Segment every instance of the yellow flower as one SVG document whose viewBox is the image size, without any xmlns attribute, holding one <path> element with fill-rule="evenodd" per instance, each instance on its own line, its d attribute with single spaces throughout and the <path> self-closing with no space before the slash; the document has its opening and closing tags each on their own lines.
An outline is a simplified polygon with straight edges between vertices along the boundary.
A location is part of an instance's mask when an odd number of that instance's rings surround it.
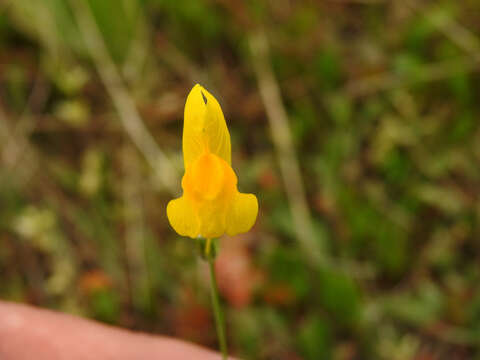
<svg viewBox="0 0 480 360">
<path fill-rule="evenodd" d="M 183 236 L 213 238 L 221 236 L 225 233 L 232 235 L 246 232 L 254 225 L 258 211 L 258 203 L 255 195 L 240 193 L 237 188 L 237 177 L 231 166 L 231 150 L 230 137 L 220 105 L 214 97 L 198 84 L 193 87 L 186 100 L 184 116 L 183 143 L 183 150 L 185 173 L 182 180 L 183 196 L 177 199 L 170 201 L 167 207 L 167 215 L 170 223 L 177 233 Z"/>
</svg>

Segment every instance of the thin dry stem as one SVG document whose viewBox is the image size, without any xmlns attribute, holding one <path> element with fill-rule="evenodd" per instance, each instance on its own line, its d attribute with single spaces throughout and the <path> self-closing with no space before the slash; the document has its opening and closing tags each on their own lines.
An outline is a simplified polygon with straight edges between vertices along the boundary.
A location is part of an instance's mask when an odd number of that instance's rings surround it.
<svg viewBox="0 0 480 360">
<path fill-rule="evenodd" d="M 418 68 L 417 77 L 403 77 L 397 74 L 386 72 L 352 81 L 345 86 L 344 92 L 353 98 L 357 98 L 377 93 L 382 91 L 386 91 L 418 84 L 443 80 L 451 77 L 458 73 L 459 69 L 464 72 L 472 72 L 480 70 L 479 66 L 480 60 L 468 58 L 459 58 L 461 59 L 449 60 L 422 66 Z"/>
<path fill-rule="evenodd" d="M 152 167 L 157 173 L 164 186 L 172 193 L 177 193 L 177 171 L 155 141 L 143 122 L 137 110 L 134 102 L 121 77 L 117 68 L 110 55 L 89 7 L 85 1 L 69 0 L 79 27 L 79 28 L 94 64 L 108 92 L 112 99 L 126 132 L 136 146 L 141 152 Z"/>
<path fill-rule="evenodd" d="M 124 206 L 125 244 L 126 259 L 128 264 L 130 296 L 130 299 L 135 306 L 139 306 L 140 299 L 133 294 L 142 294 L 145 289 L 151 288 L 148 284 L 150 280 L 149 274 L 147 268 L 145 241 L 146 236 L 145 231 L 145 227 L 146 229 L 142 187 L 144 186 L 139 160 L 139 155 L 130 142 L 126 142 L 122 150 L 121 154 L 123 173 L 122 191 Z"/>
<path fill-rule="evenodd" d="M 291 210 L 295 231 L 307 258 L 314 266 L 325 265 L 325 259 L 319 246 L 315 239 L 312 224 L 310 211 L 308 206 L 300 168 L 294 148 L 288 121 L 288 116 L 281 98 L 280 89 L 271 67 L 268 42 L 262 29 L 250 35 L 249 40 L 253 58 L 253 65 L 257 79 L 260 94 L 264 104 L 269 122 L 276 153 Z"/>
<path fill-rule="evenodd" d="M 435 27 L 456 45 L 474 58 L 477 62 L 480 61 L 480 41 L 474 33 L 451 18 L 450 17 L 428 16 L 424 8 L 414 1 L 408 0 L 403 3 L 409 9 L 422 15 Z"/>
</svg>

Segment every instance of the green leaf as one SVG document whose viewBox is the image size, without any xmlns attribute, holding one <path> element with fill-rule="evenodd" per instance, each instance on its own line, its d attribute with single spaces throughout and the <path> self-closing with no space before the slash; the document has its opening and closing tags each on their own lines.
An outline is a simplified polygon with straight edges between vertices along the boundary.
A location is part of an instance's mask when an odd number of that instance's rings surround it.
<svg viewBox="0 0 480 360">
<path fill-rule="evenodd" d="M 331 359 L 332 355 L 331 350 L 331 334 L 329 326 L 321 317 L 314 315 L 303 322 L 297 333 L 297 342 L 300 352 L 306 360 L 324 360 Z"/>
<path fill-rule="evenodd" d="M 361 301 L 359 289 L 353 280 L 346 275 L 330 271 L 323 271 L 320 276 L 319 281 L 319 287 L 321 303 L 334 317 L 336 322 L 340 323 L 341 325 L 352 326 L 360 319 L 361 309 Z"/>
</svg>

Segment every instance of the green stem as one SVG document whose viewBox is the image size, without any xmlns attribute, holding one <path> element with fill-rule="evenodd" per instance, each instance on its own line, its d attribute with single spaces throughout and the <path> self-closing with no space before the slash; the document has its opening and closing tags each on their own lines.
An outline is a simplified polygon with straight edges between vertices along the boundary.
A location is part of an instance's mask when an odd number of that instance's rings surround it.
<svg viewBox="0 0 480 360">
<path fill-rule="evenodd" d="M 219 342 L 223 360 L 227 360 L 228 356 L 227 347 L 226 337 L 225 326 L 223 315 L 220 304 L 218 288 L 215 274 L 214 265 L 214 260 L 211 256 L 207 256 L 207 259 L 209 266 L 211 282 L 211 287 L 212 303 L 215 317 L 217 334 Z"/>
<path fill-rule="evenodd" d="M 212 239 L 208 238 L 210 239 L 206 239 L 204 254 L 207 259 L 212 258 L 211 253 L 211 247 Z"/>
</svg>

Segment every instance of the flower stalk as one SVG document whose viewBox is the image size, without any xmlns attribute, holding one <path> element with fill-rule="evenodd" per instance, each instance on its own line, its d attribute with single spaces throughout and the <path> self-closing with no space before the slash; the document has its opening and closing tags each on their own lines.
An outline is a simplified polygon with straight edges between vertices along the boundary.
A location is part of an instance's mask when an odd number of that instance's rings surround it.
<svg viewBox="0 0 480 360">
<path fill-rule="evenodd" d="M 212 239 L 210 238 L 200 242 L 203 244 L 202 252 L 203 258 L 207 261 L 209 269 L 211 286 L 211 294 L 212 304 L 216 325 L 216 330 L 222 356 L 222 360 L 227 360 L 228 356 L 226 337 L 225 323 L 223 314 L 220 302 L 217 282 L 215 272 L 215 265 L 216 249 Z"/>
</svg>

